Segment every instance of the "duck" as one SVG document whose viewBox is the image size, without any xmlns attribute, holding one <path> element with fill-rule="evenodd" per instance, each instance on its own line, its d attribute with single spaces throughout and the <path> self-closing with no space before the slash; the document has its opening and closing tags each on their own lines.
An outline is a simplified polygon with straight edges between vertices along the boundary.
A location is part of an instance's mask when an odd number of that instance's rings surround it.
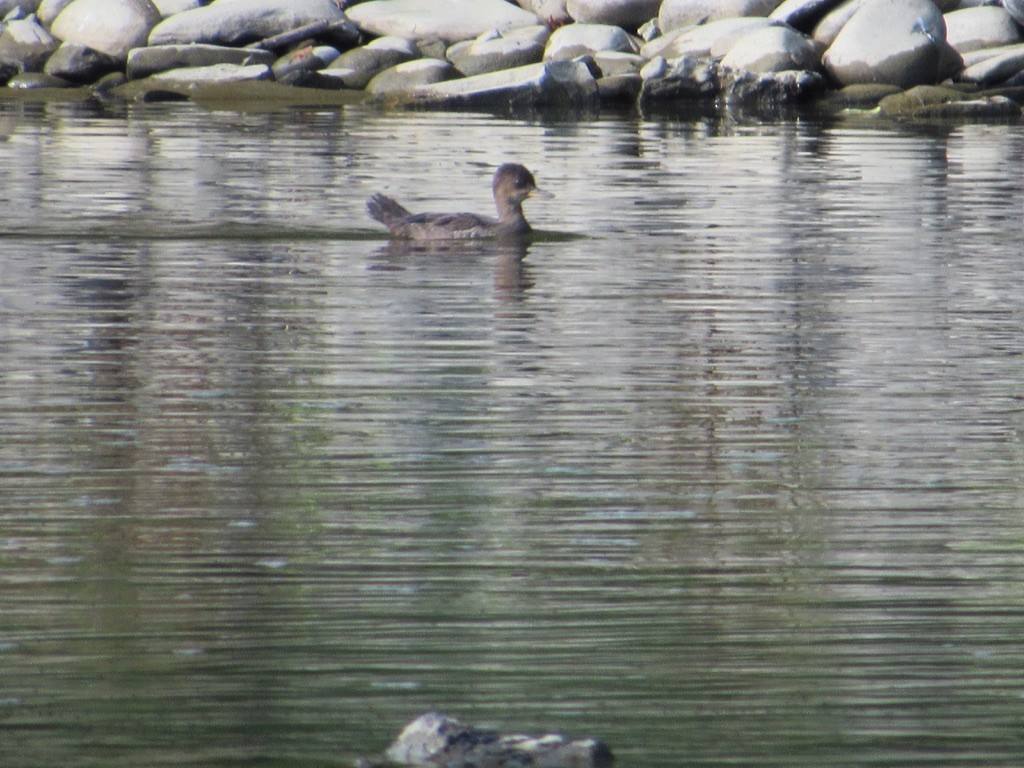
<svg viewBox="0 0 1024 768">
<path fill-rule="evenodd" d="M 491 183 L 498 216 L 496 218 L 469 213 L 412 213 L 392 198 L 378 193 L 367 200 L 367 211 L 373 219 L 385 225 L 393 238 L 427 241 L 520 237 L 530 232 L 531 228 L 522 210 L 523 201 L 532 197 L 550 198 L 551 194 L 539 188 L 533 175 L 526 167 L 517 163 L 504 163 L 496 169 Z"/>
</svg>

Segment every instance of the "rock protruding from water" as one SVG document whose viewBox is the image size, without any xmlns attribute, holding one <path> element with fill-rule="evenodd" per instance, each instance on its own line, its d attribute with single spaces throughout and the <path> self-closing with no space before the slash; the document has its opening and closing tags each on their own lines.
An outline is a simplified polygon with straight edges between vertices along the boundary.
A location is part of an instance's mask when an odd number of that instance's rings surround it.
<svg viewBox="0 0 1024 768">
<path fill-rule="evenodd" d="M 573 740 L 558 734 L 531 736 L 519 734 L 502 735 L 492 730 L 466 725 L 455 719 L 439 713 L 427 713 L 410 722 L 386 751 L 386 760 L 378 763 L 360 760 L 358 766 L 385 765 L 405 766 L 412 768 L 605 768 L 613 764 L 612 751 L 601 741 L 591 738 Z"/>
</svg>

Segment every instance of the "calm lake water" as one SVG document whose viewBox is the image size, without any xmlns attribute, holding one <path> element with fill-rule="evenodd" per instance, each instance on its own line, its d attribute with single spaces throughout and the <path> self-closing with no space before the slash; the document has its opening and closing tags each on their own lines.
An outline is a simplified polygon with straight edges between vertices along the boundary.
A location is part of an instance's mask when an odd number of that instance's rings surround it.
<svg viewBox="0 0 1024 768">
<path fill-rule="evenodd" d="M 383 748 L 409 718 L 431 708 L 508 730 L 557 730 L 606 738 L 625 768 L 700 766 L 1019 766 L 1024 758 L 1024 133 L 1022 126 L 880 124 L 861 120 L 760 122 L 643 120 L 634 116 L 539 120 L 303 108 L 249 114 L 170 104 L 105 109 L 84 104 L 0 104 L 0 766 L 181 768 L 342 766 Z M 364 212 L 365 197 L 382 190 L 417 210 L 490 210 L 489 174 L 503 160 L 523 161 L 555 198 L 526 204 L 538 236 L 519 250 L 480 242 L 454 253 L 391 247 Z"/>
</svg>

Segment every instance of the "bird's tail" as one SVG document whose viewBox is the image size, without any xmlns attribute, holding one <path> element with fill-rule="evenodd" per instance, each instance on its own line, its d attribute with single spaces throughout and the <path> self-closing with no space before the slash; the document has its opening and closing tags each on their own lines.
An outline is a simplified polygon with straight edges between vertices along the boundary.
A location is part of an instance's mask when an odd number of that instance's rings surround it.
<svg viewBox="0 0 1024 768">
<path fill-rule="evenodd" d="M 381 194 L 374 194 L 368 199 L 366 207 L 369 214 L 372 218 L 386 226 L 389 226 L 401 219 L 410 215 L 409 211 L 392 198 Z"/>
</svg>

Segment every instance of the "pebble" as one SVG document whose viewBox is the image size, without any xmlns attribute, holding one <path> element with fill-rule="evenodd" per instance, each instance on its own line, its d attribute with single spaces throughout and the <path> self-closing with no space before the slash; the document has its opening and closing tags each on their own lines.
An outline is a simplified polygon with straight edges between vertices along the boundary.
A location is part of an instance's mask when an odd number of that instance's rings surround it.
<svg viewBox="0 0 1024 768">
<path fill-rule="evenodd" d="M 883 86 L 900 90 L 955 81 L 999 92 L 932 106 L 929 113 L 972 119 L 1013 119 L 1016 101 L 1024 98 L 1024 0 L 804 0 L 418 0 L 214 0 L 17 0 L 0 29 L 0 83 L 19 88 L 43 87 L 38 82 L 96 84 L 131 78 L 134 93 L 189 95 L 202 84 L 272 80 L 282 92 L 290 87 L 357 91 L 398 102 L 411 100 L 418 104 L 516 109 L 550 105 L 589 111 L 598 103 L 633 104 L 640 109 L 680 108 L 684 101 L 712 109 L 728 104 L 768 109 L 818 99 L 830 110 L 871 101 L 850 96 L 859 88 Z"/>
<path fill-rule="evenodd" d="M 544 61 L 553 61 L 573 58 L 602 51 L 614 51 L 634 53 L 639 50 L 638 42 L 622 29 L 616 26 L 600 24 L 585 24 L 577 23 L 561 27 L 553 32 L 544 51 Z"/>
</svg>

